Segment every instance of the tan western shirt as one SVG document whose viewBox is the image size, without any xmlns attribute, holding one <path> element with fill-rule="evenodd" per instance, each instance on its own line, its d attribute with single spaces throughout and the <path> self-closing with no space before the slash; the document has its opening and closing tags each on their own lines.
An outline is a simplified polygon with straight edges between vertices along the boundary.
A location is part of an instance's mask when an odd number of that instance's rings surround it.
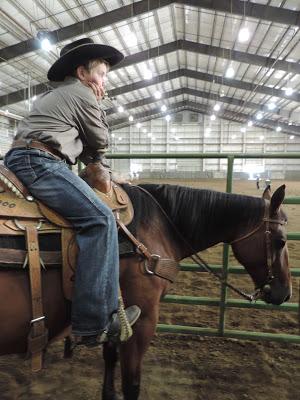
<svg viewBox="0 0 300 400">
<path fill-rule="evenodd" d="M 76 78 L 68 77 L 60 84 L 55 83 L 56 87 L 44 93 L 37 98 L 29 115 L 22 120 L 19 124 L 15 140 L 23 139 L 27 141 L 34 140 L 45 143 L 60 152 L 70 163 L 75 164 L 77 158 L 88 164 L 97 153 L 104 153 L 108 145 L 108 126 L 105 113 L 100 107 L 92 89 L 84 85 Z"/>
</svg>

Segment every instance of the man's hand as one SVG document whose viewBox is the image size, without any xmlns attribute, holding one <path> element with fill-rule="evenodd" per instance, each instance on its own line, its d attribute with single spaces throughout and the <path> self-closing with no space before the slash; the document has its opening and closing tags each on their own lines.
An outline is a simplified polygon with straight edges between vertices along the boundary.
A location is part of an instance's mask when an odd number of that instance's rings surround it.
<svg viewBox="0 0 300 400">
<path fill-rule="evenodd" d="M 103 87 L 98 85 L 91 81 L 89 81 L 85 84 L 93 90 L 94 94 L 95 95 L 97 100 L 99 100 L 103 99 L 105 95 L 105 91 Z"/>
<path fill-rule="evenodd" d="M 92 162 L 95 163 L 99 162 L 101 163 L 103 167 L 110 169 L 110 165 L 108 163 L 107 159 L 105 157 L 104 153 L 99 153 L 95 156 L 94 157 Z"/>
</svg>

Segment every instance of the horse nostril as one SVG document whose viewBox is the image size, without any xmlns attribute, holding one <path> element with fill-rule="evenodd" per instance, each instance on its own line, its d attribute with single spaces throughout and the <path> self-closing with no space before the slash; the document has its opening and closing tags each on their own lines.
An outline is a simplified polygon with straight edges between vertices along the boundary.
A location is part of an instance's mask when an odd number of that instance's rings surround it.
<svg viewBox="0 0 300 400">
<path fill-rule="evenodd" d="M 269 284 L 265 284 L 267 285 L 264 285 L 262 289 L 265 294 L 267 294 L 271 293 L 271 286 Z"/>
</svg>

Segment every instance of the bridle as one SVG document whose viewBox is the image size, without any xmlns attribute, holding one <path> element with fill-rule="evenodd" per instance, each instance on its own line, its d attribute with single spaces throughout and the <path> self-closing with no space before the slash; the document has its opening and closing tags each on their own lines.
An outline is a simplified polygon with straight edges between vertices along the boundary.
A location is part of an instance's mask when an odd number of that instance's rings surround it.
<svg viewBox="0 0 300 400">
<path fill-rule="evenodd" d="M 240 242 L 250 237 L 258 231 L 260 230 L 263 225 L 265 225 L 265 231 L 264 233 L 266 249 L 267 278 L 265 283 L 260 286 L 262 287 L 257 288 L 253 295 L 252 294 L 254 300 L 258 298 L 262 291 L 266 293 L 271 290 L 270 284 L 273 280 L 275 276 L 273 270 L 273 256 L 271 238 L 270 223 L 277 224 L 283 226 L 287 224 L 287 221 L 280 219 L 276 219 L 270 218 L 269 208 L 268 210 L 267 204 L 265 204 L 265 214 L 260 224 L 251 231 L 243 236 L 230 242 L 230 245 Z"/>
<path fill-rule="evenodd" d="M 287 221 L 279 219 L 270 219 L 269 210 L 265 201 L 265 211 L 263 219 L 253 230 L 243 236 L 232 241 L 228 244 L 233 244 L 241 241 L 251 236 L 255 233 L 265 224 L 265 238 L 267 259 L 266 262 L 268 270 L 267 280 L 264 284 L 257 288 L 253 294 L 248 294 L 229 283 L 219 274 L 212 269 L 197 253 L 178 230 L 166 212 L 153 195 L 139 185 L 134 186 L 145 193 L 151 198 L 161 211 L 179 238 L 192 253 L 191 259 L 206 271 L 213 275 L 224 285 L 251 302 L 256 300 L 261 296 L 262 291 L 266 292 L 271 290 L 270 284 L 274 277 L 272 265 L 273 265 L 273 258 L 271 242 L 271 238 L 270 223 L 275 223 L 281 225 L 286 225 Z"/>
</svg>

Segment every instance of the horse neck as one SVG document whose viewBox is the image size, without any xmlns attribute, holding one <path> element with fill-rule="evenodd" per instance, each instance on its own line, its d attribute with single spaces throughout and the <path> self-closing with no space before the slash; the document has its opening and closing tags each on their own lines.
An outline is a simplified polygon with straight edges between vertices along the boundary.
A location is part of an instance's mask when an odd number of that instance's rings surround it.
<svg viewBox="0 0 300 400">
<path fill-rule="evenodd" d="M 265 201 L 261 199 L 248 196 L 229 194 L 207 190 L 195 189 L 170 185 L 151 185 L 146 189 L 150 191 L 165 211 L 177 230 L 184 239 L 184 241 L 179 238 L 176 242 L 180 244 L 182 257 L 191 256 L 191 251 L 190 247 L 197 251 L 201 251 L 221 242 L 230 242 L 244 235 L 256 226 L 263 217 Z M 185 244 L 188 242 L 189 246 Z"/>
</svg>

